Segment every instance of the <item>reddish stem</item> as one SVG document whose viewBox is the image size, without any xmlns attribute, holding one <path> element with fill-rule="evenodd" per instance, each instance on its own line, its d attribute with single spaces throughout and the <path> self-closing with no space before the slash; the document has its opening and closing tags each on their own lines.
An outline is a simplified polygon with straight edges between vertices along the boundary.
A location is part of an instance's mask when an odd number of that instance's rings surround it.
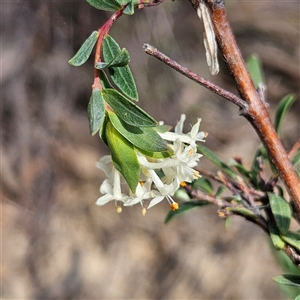
<svg viewBox="0 0 300 300">
<path fill-rule="evenodd" d="M 126 6 L 125 6 L 121 8 L 121 9 L 114 13 L 102 27 L 98 29 L 99 36 L 98 39 L 96 46 L 95 56 L 94 61 L 95 64 L 99 62 L 101 62 L 101 54 L 103 39 L 105 38 L 114 22 L 123 15 L 123 12 Z M 94 71 L 94 80 L 93 89 L 99 89 L 101 90 L 102 88 L 100 80 L 100 70 L 99 70 L 95 68 Z"/>
</svg>

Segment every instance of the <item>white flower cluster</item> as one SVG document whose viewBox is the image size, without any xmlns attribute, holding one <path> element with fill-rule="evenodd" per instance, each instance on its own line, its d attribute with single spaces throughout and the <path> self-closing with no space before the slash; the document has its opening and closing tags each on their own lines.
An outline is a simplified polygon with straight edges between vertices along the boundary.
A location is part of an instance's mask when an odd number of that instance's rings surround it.
<svg viewBox="0 0 300 300">
<path fill-rule="evenodd" d="M 116 201 L 117 211 L 121 212 L 121 206 L 117 203 L 120 202 L 125 206 L 131 206 L 138 203 L 142 204 L 144 215 L 146 211 L 144 204 L 144 200 L 151 200 L 147 208 L 154 206 L 165 198 L 169 201 L 171 209 L 177 209 L 178 205 L 171 197 L 183 182 L 191 182 L 199 177 L 199 173 L 193 169 L 197 164 L 201 156 L 197 151 L 196 141 L 203 141 L 207 134 L 199 131 L 201 119 L 198 119 L 197 123 L 192 126 L 191 132 L 187 134 L 183 133 L 183 126 L 186 116 L 183 114 L 175 128 L 174 132 L 159 133 L 163 139 L 167 142 L 170 148 L 174 151 L 174 155 L 167 158 L 157 159 L 149 158 L 137 151 L 138 160 L 141 166 L 141 172 L 139 182 L 134 193 L 130 192 L 125 180 L 119 172 L 115 168 L 112 163 L 112 159 L 110 155 L 106 155 L 97 163 L 97 167 L 103 170 L 107 177 L 100 187 L 100 191 L 103 195 L 97 200 L 96 204 L 101 206 L 112 200 Z M 157 174 L 163 174 L 162 178 Z"/>
</svg>

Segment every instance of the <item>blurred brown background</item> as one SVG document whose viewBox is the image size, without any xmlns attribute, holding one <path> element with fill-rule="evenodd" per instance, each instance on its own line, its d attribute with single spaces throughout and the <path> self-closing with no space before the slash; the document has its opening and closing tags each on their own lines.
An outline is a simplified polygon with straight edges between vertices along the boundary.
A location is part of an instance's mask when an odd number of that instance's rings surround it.
<svg viewBox="0 0 300 300">
<path fill-rule="evenodd" d="M 93 72 L 92 60 L 80 68 L 74 68 L 67 63 L 90 33 L 102 25 L 110 14 L 98 11 L 83 1 L 32 0 L 28 1 L 1 1 L 1 86 L 1 123 L 2 273 L 2 299 L 286 299 L 270 277 L 283 273 L 274 258 L 266 236 L 261 230 L 241 219 L 233 218 L 230 229 L 225 229 L 224 221 L 218 218 L 214 206 L 194 211 L 164 226 L 163 221 L 169 208 L 165 201 L 153 208 L 143 217 L 139 206 L 124 209 L 120 216 L 115 212 L 113 202 L 102 208 L 93 205 L 99 196 L 99 187 L 104 174 L 95 168 L 95 162 L 108 151 L 97 136 L 90 137 L 86 109 L 91 91 Z M 243 157 L 246 165 L 250 164 L 252 156 L 259 142 L 253 130 L 243 118 L 239 117 L 237 108 L 185 78 L 144 53 L 141 46 L 148 42 L 197 73 L 234 92 L 235 87 L 222 62 L 219 76 L 211 76 L 206 65 L 202 36 L 202 24 L 187 0 L 168 2 L 158 7 L 138 11 L 131 17 L 123 16 L 110 31 L 116 40 L 131 53 L 131 65 L 140 94 L 140 105 L 157 119 L 174 125 L 182 112 L 187 114 L 187 130 L 197 117 L 202 117 L 202 129 L 209 132 L 206 145 L 217 152 L 225 161 L 237 153 Z M 245 58 L 254 52 L 260 56 L 266 73 L 267 97 L 272 115 L 279 100 L 288 93 L 297 93 L 298 100 L 283 127 L 283 142 L 288 150 L 299 136 L 299 95 L 299 1 L 233 1 L 227 1 L 228 15 Z M 208 162 L 202 159 L 200 164 L 214 170 Z"/>
</svg>

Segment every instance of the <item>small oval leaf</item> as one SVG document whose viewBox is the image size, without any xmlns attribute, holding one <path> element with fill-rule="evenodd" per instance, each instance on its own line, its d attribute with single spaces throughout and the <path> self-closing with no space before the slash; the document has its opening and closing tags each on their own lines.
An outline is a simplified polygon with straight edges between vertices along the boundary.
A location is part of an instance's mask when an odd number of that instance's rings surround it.
<svg viewBox="0 0 300 300">
<path fill-rule="evenodd" d="M 108 11 L 115 11 L 119 10 L 122 6 L 121 5 L 118 1 L 114 0 L 86 0 L 90 5 L 98 9 Z"/>
<path fill-rule="evenodd" d="M 83 64 L 87 61 L 90 56 L 93 49 L 98 39 L 99 35 L 98 31 L 94 31 L 82 45 L 76 54 L 68 61 L 69 63 L 70 64 L 74 66 L 79 66 Z"/>
<path fill-rule="evenodd" d="M 111 89 L 103 89 L 102 92 L 104 100 L 110 105 L 113 110 L 122 120 L 128 124 L 133 126 L 144 127 L 153 127 L 157 125 L 157 122 L 153 118 L 140 108 L 115 90 Z"/>
<path fill-rule="evenodd" d="M 271 222 L 269 224 L 269 229 L 271 240 L 275 248 L 275 249 L 279 250 L 284 249 L 284 248 L 286 244 L 282 238 L 281 239 L 280 234 L 277 228 L 275 223 Z"/>
<path fill-rule="evenodd" d="M 192 187 L 195 189 L 200 189 L 208 194 L 213 194 L 213 187 L 211 183 L 207 178 L 201 177 L 194 181 L 193 180 Z"/>
<path fill-rule="evenodd" d="M 94 91 L 93 89 L 92 95 L 89 102 L 87 112 L 88 110 L 89 125 L 91 134 L 94 135 L 98 132 L 99 128 L 101 130 L 104 120 L 105 114 L 105 110 L 104 101 L 102 97 L 101 91 L 99 89 L 95 89 Z"/>
<path fill-rule="evenodd" d="M 269 192 L 268 195 L 270 203 L 270 206 L 280 233 L 284 234 L 288 231 L 290 224 L 292 214 L 292 210 L 290 204 L 283 198 L 279 196 Z"/>
<path fill-rule="evenodd" d="M 134 193 L 139 180 L 140 172 L 140 165 L 138 161 L 136 153 L 131 143 L 128 142 L 114 127 L 111 122 L 108 122 L 106 126 L 106 139 L 111 152 L 113 163 L 116 169 L 122 174 L 131 190 Z"/>
<path fill-rule="evenodd" d="M 296 232 L 289 231 L 282 235 L 281 236 L 282 238 L 285 242 L 294 247 L 298 250 L 300 250 L 300 234 Z"/>
<path fill-rule="evenodd" d="M 99 62 L 95 64 L 95 68 L 100 70 L 105 68 L 108 67 L 122 67 L 126 66 L 129 62 L 130 61 L 130 57 L 128 52 L 126 49 L 122 49 L 120 53 L 109 63 Z"/>
<path fill-rule="evenodd" d="M 132 74 L 130 69 L 128 65 L 122 67 L 109 67 L 109 72 L 111 77 L 113 81 L 120 90 L 128 97 L 133 100 L 138 100 L 138 94 L 135 82 Z M 103 52 L 104 62 L 108 63 L 112 62 L 121 51 L 120 47 L 117 43 L 111 36 L 107 35 L 103 42 Z"/>
<path fill-rule="evenodd" d="M 108 112 L 109 117 L 111 122 L 117 131 L 131 143 L 136 147 L 143 150 L 151 152 L 161 152 L 168 151 L 168 147 L 164 140 L 160 137 L 158 133 L 150 127 L 139 128 L 137 127 L 131 126 L 120 120 L 116 114 L 112 112 Z"/>
<path fill-rule="evenodd" d="M 256 89 L 259 87 L 259 84 L 265 84 L 264 76 L 262 67 L 261 62 L 257 54 L 253 54 L 247 59 L 246 63 L 248 70 L 253 81 L 254 85 Z"/>
</svg>

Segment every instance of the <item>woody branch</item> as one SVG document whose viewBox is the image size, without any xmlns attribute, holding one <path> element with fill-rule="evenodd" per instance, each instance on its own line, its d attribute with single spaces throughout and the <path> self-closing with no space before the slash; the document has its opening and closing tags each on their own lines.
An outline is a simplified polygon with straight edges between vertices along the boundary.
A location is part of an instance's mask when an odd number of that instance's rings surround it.
<svg viewBox="0 0 300 300">
<path fill-rule="evenodd" d="M 256 91 L 254 85 L 235 39 L 228 21 L 226 15 L 224 0 L 193 0 L 189 0 L 195 9 L 197 9 L 200 1 L 204 3 L 209 9 L 218 45 L 228 69 L 234 78 L 241 97 L 249 105 L 242 111 L 242 115 L 249 121 L 256 131 L 262 142 L 266 148 L 271 159 L 280 177 L 284 183 L 291 197 L 291 202 L 294 207 L 296 220 L 300 221 L 300 181 L 289 159 L 289 157 L 282 144 L 272 124 L 267 107 L 259 92 Z"/>
</svg>

